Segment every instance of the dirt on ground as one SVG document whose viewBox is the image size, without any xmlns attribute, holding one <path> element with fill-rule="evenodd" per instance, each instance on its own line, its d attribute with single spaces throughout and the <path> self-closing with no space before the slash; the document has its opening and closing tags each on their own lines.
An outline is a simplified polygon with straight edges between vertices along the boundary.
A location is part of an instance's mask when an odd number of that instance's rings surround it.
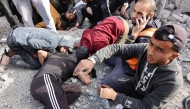
<svg viewBox="0 0 190 109">
<path fill-rule="evenodd" d="M 0 109 L 42 109 L 45 107 L 44 106 L 32 97 L 30 93 L 30 84 L 32 80 L 34 75 L 36 74 L 37 70 L 31 70 L 23 68 L 21 68 L 11 65 L 9 65 L 5 71 L 4 73 L 0 73 L 0 77 L 2 77 L 2 79 L 0 79 Z M 67 81 L 68 83 L 79 84 L 81 85 L 83 89 L 83 93 L 79 99 L 69 107 L 72 109 L 118 109 L 122 108 L 120 106 L 114 107 L 109 107 L 107 101 L 98 97 L 97 98 L 96 89 L 97 87 L 100 83 L 103 78 L 111 72 L 112 68 L 108 66 L 103 63 L 99 64 L 98 63 L 95 67 L 97 75 L 97 78 L 91 80 L 91 84 L 89 85 L 85 85 L 80 82 L 77 78 L 72 78 Z M 190 72 L 190 63 L 184 61 L 188 61 L 190 52 L 190 46 L 187 45 L 185 49 L 181 52 L 181 55 L 179 59 L 180 65 L 182 66 L 184 78 L 184 85 L 174 99 L 172 100 L 161 108 L 162 109 L 178 109 L 183 106 L 182 105 L 182 100 L 190 94 L 190 84 L 186 79 L 186 74 Z M 7 21 L 5 17 L 0 17 L 0 36 L 2 37 L 6 37 L 9 33 L 11 30 Z M 77 29 L 79 30 L 77 30 L 73 32 L 67 32 L 61 31 L 60 30 L 59 35 L 64 35 L 68 34 L 73 36 L 76 40 L 80 40 L 81 35 L 83 30 Z M 75 61 L 76 61 L 76 59 L 74 55 L 70 55 L 67 53 L 63 53 L 65 54 L 55 54 L 65 58 L 69 58 Z M 4 49 L 8 46 L 4 43 L 0 43 L 0 54 L 2 54 Z"/>
</svg>

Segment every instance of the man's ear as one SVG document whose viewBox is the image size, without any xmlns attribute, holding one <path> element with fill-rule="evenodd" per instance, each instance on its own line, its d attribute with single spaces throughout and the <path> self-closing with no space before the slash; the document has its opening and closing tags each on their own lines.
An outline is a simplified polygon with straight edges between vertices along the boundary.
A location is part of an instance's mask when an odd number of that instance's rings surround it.
<svg viewBox="0 0 190 109">
<path fill-rule="evenodd" d="M 170 58 L 170 60 L 172 60 L 178 57 L 179 55 L 179 53 L 174 53 Z"/>
<path fill-rule="evenodd" d="M 154 13 L 152 12 L 149 14 L 151 19 L 152 18 L 154 17 Z"/>
</svg>

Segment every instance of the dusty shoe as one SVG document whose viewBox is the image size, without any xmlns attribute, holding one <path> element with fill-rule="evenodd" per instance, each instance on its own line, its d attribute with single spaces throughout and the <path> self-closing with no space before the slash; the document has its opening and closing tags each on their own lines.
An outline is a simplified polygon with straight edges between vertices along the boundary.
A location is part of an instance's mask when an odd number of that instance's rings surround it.
<svg viewBox="0 0 190 109">
<path fill-rule="evenodd" d="M 183 101 L 183 108 L 186 109 L 190 109 L 190 96 L 186 97 Z"/>
</svg>

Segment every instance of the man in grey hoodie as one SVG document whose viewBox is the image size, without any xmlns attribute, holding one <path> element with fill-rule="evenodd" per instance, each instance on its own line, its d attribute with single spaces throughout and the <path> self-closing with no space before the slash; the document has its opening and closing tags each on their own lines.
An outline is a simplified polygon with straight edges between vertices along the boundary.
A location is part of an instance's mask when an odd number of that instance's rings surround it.
<svg viewBox="0 0 190 109">
<path fill-rule="evenodd" d="M 181 26 L 173 24 L 174 25 L 165 25 L 156 30 L 151 39 L 149 44 L 117 44 L 119 45 L 114 44 L 101 49 L 87 59 L 81 61 L 77 66 L 73 74 L 74 76 L 78 76 L 83 75 L 83 79 L 87 79 L 85 77 L 95 64 L 101 62 L 106 59 L 112 56 L 118 56 L 125 60 L 130 59 L 134 57 L 138 57 L 138 66 L 134 78 L 128 81 L 114 85 L 114 86 L 110 87 L 106 85 L 100 85 L 98 88 L 98 95 L 102 98 L 109 99 L 111 104 L 122 104 L 124 108 L 141 109 L 147 109 L 158 108 L 165 104 L 165 103 L 169 102 L 174 98 L 176 94 L 183 85 L 183 79 L 182 72 L 181 68 L 176 59 L 179 55 L 179 53 L 185 45 L 187 41 L 187 34 L 185 30 Z"/>
<path fill-rule="evenodd" d="M 39 69 L 41 66 L 38 59 L 37 52 L 39 50 L 44 50 L 50 52 L 54 50 L 55 49 L 59 52 L 64 52 L 68 50 L 74 46 L 75 40 L 72 36 L 66 36 L 62 37 L 58 36 L 58 34 L 52 31 L 46 29 L 30 27 L 19 27 L 11 32 L 7 39 L 7 44 L 9 48 L 8 53 L 5 49 L 4 53 L 1 58 L 1 64 L 3 65 L 7 65 L 10 63 L 18 65 L 22 62 L 20 61 L 11 61 L 10 58 L 15 55 L 17 54 L 18 55 L 23 59 L 24 62 L 25 63 L 20 65 L 22 66 L 28 67 L 34 69 Z"/>
</svg>

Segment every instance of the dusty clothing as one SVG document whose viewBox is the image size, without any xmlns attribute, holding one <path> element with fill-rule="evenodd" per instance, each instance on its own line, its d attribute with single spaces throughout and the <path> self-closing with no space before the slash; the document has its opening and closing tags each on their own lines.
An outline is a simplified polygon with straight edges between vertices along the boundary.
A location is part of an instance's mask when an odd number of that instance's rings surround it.
<svg viewBox="0 0 190 109">
<path fill-rule="evenodd" d="M 50 4 L 50 11 L 51 15 L 53 18 L 55 25 L 56 29 L 59 30 L 64 30 L 68 27 L 65 28 L 61 27 L 62 26 L 62 22 L 61 17 L 57 10 L 51 5 L 53 4 Z M 42 28 L 46 28 L 46 25 L 44 21 L 40 22 L 35 25 L 35 27 Z"/>
<path fill-rule="evenodd" d="M 54 50 L 57 46 L 66 46 L 72 48 L 74 48 L 73 47 L 75 40 L 70 36 L 66 36 L 62 37 L 58 36 L 58 34 L 52 31 L 50 31 L 46 29 L 41 28 L 27 27 L 19 27 L 14 30 L 12 34 L 13 38 L 13 41 L 15 45 L 19 45 L 25 50 L 26 50 L 31 53 L 36 53 L 38 49 L 39 50 L 41 49 L 43 50 L 50 51 Z"/>
<path fill-rule="evenodd" d="M 116 84 L 124 82 L 128 80 L 135 75 L 135 70 L 137 69 L 138 61 L 137 57 L 135 57 L 131 59 L 127 60 L 123 60 L 119 57 L 113 57 L 104 62 L 109 65 L 112 64 L 114 66 L 115 66 L 113 70 L 102 82 L 102 84 L 106 84 L 110 86 L 114 86 Z M 131 42 L 127 40 L 126 41 L 125 43 L 129 44 L 140 43 L 149 43 L 149 41 L 152 35 L 156 29 L 157 26 L 156 25 L 153 20 L 152 18 L 147 24 L 145 28 L 139 33 L 137 38 L 133 41 L 135 42 Z M 128 38 L 130 36 L 129 34 Z M 117 64 L 114 63 L 118 62 L 117 63 Z M 115 61 L 117 62 L 114 62 Z"/>
<path fill-rule="evenodd" d="M 128 29 L 128 27 L 125 27 L 123 22 L 119 17 L 115 16 L 112 16 L 105 19 L 99 24 L 92 29 L 91 30 L 89 29 L 84 30 L 81 40 L 81 45 L 86 47 L 90 52 L 92 54 L 96 52 L 98 50 L 108 45 L 115 43 L 118 37 L 123 35 L 125 31 L 125 29 Z"/>
<path fill-rule="evenodd" d="M 62 58 L 48 53 L 48 55 L 43 66 L 39 69 L 38 73 L 35 75 L 30 87 L 30 90 L 33 97 L 38 100 L 48 109 L 60 108 L 61 109 L 69 109 L 69 105 L 76 101 L 80 95 L 82 91 L 82 90 L 81 86 L 72 84 L 65 84 L 64 82 L 69 79 L 72 75 L 76 65 L 76 63 L 68 59 L 64 59 Z"/>
<path fill-rule="evenodd" d="M 84 19 L 83 17 L 83 13 L 82 10 L 85 9 L 86 5 L 87 4 L 82 4 L 73 8 L 69 9 L 69 12 L 75 14 L 75 17 L 72 21 L 68 22 L 69 27 L 71 28 L 76 26 L 76 23 L 79 23 L 80 26 Z"/>
<path fill-rule="evenodd" d="M 103 60 L 108 58 L 112 56 L 116 56 L 120 57 L 125 60 L 135 57 L 138 57 L 138 67 L 132 80 L 132 84 L 135 89 L 135 93 L 136 93 L 141 96 L 142 99 L 139 99 L 130 95 L 125 94 L 119 94 L 124 92 L 120 92 L 119 91 L 114 102 L 122 104 L 125 108 L 146 109 L 158 108 L 159 107 L 172 100 L 176 94 L 183 85 L 183 79 L 181 67 L 179 65 L 177 61 L 177 59 L 172 60 L 169 64 L 161 66 L 153 65 L 148 63 L 147 60 L 147 45 L 149 44 L 113 44 L 111 45 L 106 47 L 96 52 L 92 57 L 94 57 L 96 61 L 96 63 L 102 62 Z M 127 87 L 126 87 L 126 84 L 122 83 L 120 84 L 125 84 L 121 87 L 125 87 L 128 90 L 134 90 Z M 117 86 L 118 85 L 114 85 L 113 88 Z"/>
</svg>

